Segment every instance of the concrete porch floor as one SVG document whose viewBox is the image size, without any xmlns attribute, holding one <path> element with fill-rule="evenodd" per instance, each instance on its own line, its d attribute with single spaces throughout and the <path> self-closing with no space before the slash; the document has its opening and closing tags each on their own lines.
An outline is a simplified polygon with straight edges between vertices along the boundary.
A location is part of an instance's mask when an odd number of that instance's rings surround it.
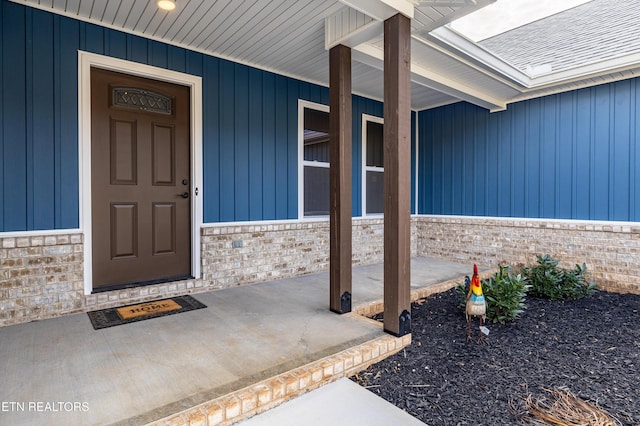
<svg viewBox="0 0 640 426">
<path fill-rule="evenodd" d="M 328 310 L 329 276 L 327 272 L 232 288 L 193 295 L 209 308 L 94 331 L 86 313 L 0 328 L 0 424 L 24 425 L 115 424 L 130 425 L 149 424 L 218 424 L 231 423 L 266 410 L 300 394 L 356 372 L 400 350 L 410 342 L 410 336 L 396 338 L 383 332 L 381 324 L 360 315 L 381 311 L 383 265 L 355 266 L 353 270 L 353 314 L 337 315 Z M 436 259 L 413 258 L 411 272 L 412 300 L 448 289 L 471 272 L 471 266 Z"/>
</svg>

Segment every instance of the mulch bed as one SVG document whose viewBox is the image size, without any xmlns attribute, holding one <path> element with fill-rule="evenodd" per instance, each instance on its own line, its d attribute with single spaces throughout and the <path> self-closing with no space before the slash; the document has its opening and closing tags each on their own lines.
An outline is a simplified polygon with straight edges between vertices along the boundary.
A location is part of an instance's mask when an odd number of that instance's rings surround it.
<svg viewBox="0 0 640 426">
<path fill-rule="evenodd" d="M 412 344 L 397 354 L 359 373 L 353 380 L 429 425 L 503 425 L 526 424 L 518 415 L 525 412 L 525 398 L 530 395 L 535 399 L 550 396 L 544 389 L 565 388 L 577 396 L 605 410 L 624 425 L 640 425 L 640 295 L 599 292 L 581 300 L 560 302 L 533 298 L 527 298 L 527 308 L 518 321 L 502 325 L 489 323 L 488 346 L 466 341 L 466 322 L 454 289 L 416 302 L 412 306 Z M 476 319 L 472 324 L 473 337 L 477 336 L 478 324 Z"/>
</svg>

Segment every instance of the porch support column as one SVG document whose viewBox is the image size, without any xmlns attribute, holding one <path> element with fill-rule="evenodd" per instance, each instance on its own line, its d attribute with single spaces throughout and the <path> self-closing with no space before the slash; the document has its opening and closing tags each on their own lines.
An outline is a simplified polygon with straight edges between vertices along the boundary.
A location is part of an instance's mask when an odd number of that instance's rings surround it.
<svg viewBox="0 0 640 426">
<path fill-rule="evenodd" d="M 402 14 L 398 14 L 384 21 L 384 330 L 394 336 L 402 336 L 411 332 L 410 296 L 410 208 L 411 133 L 410 102 L 410 19 Z"/>
<path fill-rule="evenodd" d="M 351 311 L 352 280 L 352 112 L 351 89 L 351 49 L 343 45 L 338 45 L 330 48 L 330 196 L 330 310 L 337 313 L 346 313 Z"/>
</svg>

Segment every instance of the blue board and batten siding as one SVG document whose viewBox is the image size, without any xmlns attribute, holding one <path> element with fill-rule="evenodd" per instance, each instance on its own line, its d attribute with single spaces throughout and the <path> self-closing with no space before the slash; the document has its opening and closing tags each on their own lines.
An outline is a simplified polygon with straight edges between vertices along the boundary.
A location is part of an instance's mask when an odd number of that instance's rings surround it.
<svg viewBox="0 0 640 426">
<path fill-rule="evenodd" d="M 419 185 L 421 190 L 419 202 L 419 213 L 432 214 L 627 221 L 640 221 L 640 88 L 640 79 L 636 78 L 512 104 L 504 112 L 492 113 L 464 102 L 419 113 Z"/>
<path fill-rule="evenodd" d="M 78 49 L 203 77 L 203 193 L 205 222 L 293 219 L 298 217 L 298 98 L 327 105 L 329 89 L 187 50 L 0 0 L 0 199 L 0 231 L 15 231 L 78 228 L 79 222 L 78 133 Z M 417 126 L 419 135 L 418 164 L 418 213 L 640 221 L 640 160 L 639 79 L 632 79 L 509 105 L 508 111 L 493 114 L 465 102 L 412 114 L 412 140 Z M 361 129 L 361 114 L 383 116 L 382 103 L 353 96 L 353 215 L 361 216 Z M 415 149 L 412 143 L 412 213 L 415 206 Z"/>
<path fill-rule="evenodd" d="M 77 46 L 78 31 L 43 13 L 25 13 L 25 7 L 4 2 L 0 3 L 0 31 L 2 38 L 0 45 L 0 117 L 1 121 L 0 144 L 1 159 L 0 163 L 1 189 L 0 230 L 74 228 L 78 226 L 78 214 L 77 73 L 77 53 L 63 48 L 55 40 Z M 69 82 L 75 82 L 76 88 L 68 90 Z"/>
<path fill-rule="evenodd" d="M 298 98 L 327 105 L 329 89 L 195 52 L 0 0 L 0 57 L 2 61 L 0 69 L 0 164 L 0 231 L 16 231 L 77 228 L 79 224 L 78 133 L 78 49 L 203 77 L 203 192 L 205 222 L 294 219 L 298 217 Z M 380 102 L 353 96 L 353 213 L 358 216 L 361 211 L 361 117 L 363 113 L 382 117 L 382 106 Z"/>
</svg>

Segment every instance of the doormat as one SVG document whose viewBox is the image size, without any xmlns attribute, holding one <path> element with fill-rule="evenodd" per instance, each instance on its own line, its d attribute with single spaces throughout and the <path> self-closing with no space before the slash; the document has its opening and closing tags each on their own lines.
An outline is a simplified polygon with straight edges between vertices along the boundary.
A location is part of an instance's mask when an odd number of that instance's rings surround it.
<svg viewBox="0 0 640 426">
<path fill-rule="evenodd" d="M 95 330 L 111 327 L 163 316 L 199 309 L 208 307 L 191 296 L 185 295 L 161 300 L 130 305 L 118 308 L 109 308 L 87 313 Z"/>
</svg>

